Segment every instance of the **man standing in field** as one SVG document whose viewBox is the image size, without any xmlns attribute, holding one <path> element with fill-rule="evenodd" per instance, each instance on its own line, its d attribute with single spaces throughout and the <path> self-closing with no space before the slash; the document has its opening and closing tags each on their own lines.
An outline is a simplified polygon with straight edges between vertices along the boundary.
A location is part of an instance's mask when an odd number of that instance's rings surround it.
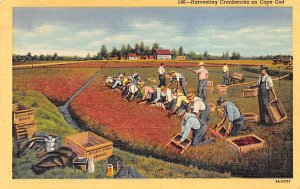
<svg viewBox="0 0 300 189">
<path fill-rule="evenodd" d="M 165 73 L 166 73 L 164 68 L 164 64 L 162 63 L 161 62 L 161 66 L 160 66 L 158 71 L 159 73 L 159 77 L 160 83 L 158 87 L 165 86 L 166 86 Z"/>
<path fill-rule="evenodd" d="M 197 96 L 201 98 L 205 101 L 206 101 L 206 90 L 207 86 L 208 72 L 204 67 L 204 62 L 200 62 L 199 64 L 200 68 L 199 69 L 195 71 L 198 75 L 198 79 L 199 79 L 198 83 L 198 87 Z"/>
<path fill-rule="evenodd" d="M 180 89 L 179 88 L 179 84 L 180 85 L 185 96 L 186 95 L 187 95 L 186 83 L 185 78 L 182 74 L 178 73 L 174 72 L 176 71 L 171 71 L 169 74 L 171 77 L 170 83 L 168 84 L 167 88 L 169 88 L 173 81 L 176 80 L 176 90 Z"/>
<path fill-rule="evenodd" d="M 229 69 L 227 65 L 227 63 L 225 63 L 225 65 L 223 67 L 223 74 L 222 85 L 229 85 Z"/>
<path fill-rule="evenodd" d="M 221 125 L 226 121 L 227 117 L 229 121 L 229 126 L 226 133 L 228 137 L 229 136 L 237 136 L 241 130 L 247 130 L 244 126 L 244 116 L 240 111 L 236 105 L 231 102 L 227 101 L 222 97 L 219 97 L 217 101 L 217 106 L 222 106 L 224 109 L 224 117 L 222 121 L 219 125 Z"/>
<path fill-rule="evenodd" d="M 259 124 L 265 124 L 265 119 L 266 115 L 270 118 L 269 114 L 266 108 L 266 106 L 270 101 L 270 95 L 269 91 L 271 90 L 273 95 L 274 95 L 274 98 L 277 99 L 277 97 L 273 88 L 273 83 L 272 79 L 267 73 L 267 71 L 268 67 L 261 65 L 260 69 L 261 75 L 260 75 L 258 80 L 257 85 L 259 89 L 258 94 L 258 100 L 259 106 L 260 120 Z"/>
<path fill-rule="evenodd" d="M 207 102 L 191 93 L 187 95 L 187 99 L 190 101 L 191 105 L 191 112 L 194 114 L 199 118 L 205 123 L 208 121 L 210 112 L 211 111 L 210 107 Z"/>
<path fill-rule="evenodd" d="M 208 139 L 205 139 L 205 135 L 207 131 L 207 127 L 206 124 L 199 119 L 194 114 L 186 112 L 186 110 L 182 109 L 177 113 L 177 117 L 182 119 L 181 128 L 182 138 L 178 141 L 175 143 L 179 144 L 185 141 L 188 137 L 191 131 L 192 131 L 192 145 L 195 146 L 207 144 L 214 142 L 214 138 L 212 137 Z"/>
</svg>

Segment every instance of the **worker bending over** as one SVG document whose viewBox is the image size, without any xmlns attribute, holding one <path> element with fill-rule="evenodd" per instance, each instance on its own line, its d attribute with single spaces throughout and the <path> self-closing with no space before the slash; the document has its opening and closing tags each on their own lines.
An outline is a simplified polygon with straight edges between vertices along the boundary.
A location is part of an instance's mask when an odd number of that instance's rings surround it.
<svg viewBox="0 0 300 189">
<path fill-rule="evenodd" d="M 174 72 L 176 71 L 171 71 L 169 74 L 170 77 L 171 75 L 171 79 L 167 87 L 169 88 L 170 86 L 173 82 L 174 81 L 176 80 L 176 90 L 180 89 L 179 88 L 179 84 L 180 85 L 185 96 L 186 95 L 187 95 L 186 83 L 185 78 L 182 74 L 178 73 Z"/>
<path fill-rule="evenodd" d="M 205 123 L 209 120 L 209 115 L 211 111 L 211 109 L 207 102 L 191 93 L 192 94 L 188 94 L 187 99 L 190 101 L 191 105 L 191 110 L 190 112 L 194 114 L 199 118 Z"/>
</svg>

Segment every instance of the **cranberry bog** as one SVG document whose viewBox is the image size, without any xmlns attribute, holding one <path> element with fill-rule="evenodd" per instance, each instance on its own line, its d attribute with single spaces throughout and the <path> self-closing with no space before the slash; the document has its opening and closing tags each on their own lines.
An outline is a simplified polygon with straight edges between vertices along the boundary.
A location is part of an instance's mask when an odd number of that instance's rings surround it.
<svg viewBox="0 0 300 189">
<path fill-rule="evenodd" d="M 105 75 L 114 75 L 118 72 L 130 74 L 140 72 L 142 79 L 146 81 L 146 85 L 157 85 L 158 81 L 153 84 L 145 80 L 150 77 L 157 78 L 157 69 L 158 65 L 150 67 L 135 66 L 119 67 L 109 66 L 109 62 L 101 66 L 90 66 L 86 65 L 89 69 L 83 67 L 88 62 L 77 64 L 72 64 L 50 68 L 46 68 L 22 70 L 14 70 L 14 88 L 21 88 L 25 90 L 37 90 L 42 92 L 53 102 L 57 103 L 57 99 L 65 101 L 72 95 L 69 89 L 75 91 L 88 80 L 91 75 L 99 70 L 96 78 L 71 102 L 70 109 L 74 118 L 81 123 L 83 129 L 92 131 L 114 142 L 114 146 L 130 152 L 146 156 L 156 157 L 163 160 L 220 172 L 228 172 L 237 177 L 257 177 L 261 178 L 284 177 L 292 177 L 293 153 L 293 136 L 292 129 L 293 123 L 292 80 L 282 80 L 279 87 L 278 81 L 274 82 L 276 92 L 281 100 L 288 116 L 286 120 L 274 126 L 258 127 L 256 123 L 246 123 L 252 130 L 251 134 L 255 134 L 267 142 L 266 148 L 254 151 L 241 156 L 226 146 L 225 139 L 217 139 L 215 143 L 196 147 L 191 146 L 185 153 L 179 156 L 178 149 L 165 146 L 172 137 L 180 131 L 180 120 L 176 118 L 168 119 L 166 111 L 133 102 L 126 102 L 121 98 L 121 94 L 102 86 Z M 243 98 L 242 91 L 246 86 L 229 87 L 227 94 L 223 95 L 226 99 L 233 102 L 244 112 L 252 112 L 258 115 L 258 105 L 257 98 Z M 186 78 L 189 92 L 197 92 L 197 75 L 188 70 L 179 68 L 180 66 L 171 67 L 166 66 L 166 72 L 173 70 L 183 74 Z M 208 67 L 209 79 L 217 84 L 221 82 L 222 76 L 220 67 Z M 241 71 L 242 66 L 238 67 L 229 65 L 229 69 L 242 72 L 247 76 L 246 81 L 256 80 L 257 74 L 249 72 Z M 207 126 L 212 129 L 214 124 L 222 120 L 212 111 L 210 116 L 212 120 Z M 221 94 L 208 94 L 208 103 L 215 103 L 217 98 Z M 82 77 L 80 83 L 74 80 Z M 78 76 L 72 78 L 71 73 Z M 37 82 L 40 78 L 44 82 Z M 36 84 L 29 84 L 33 80 Z M 250 134 L 243 131 L 241 134 Z M 185 64 L 185 68 L 190 67 Z M 43 86 L 48 85 L 52 88 Z M 63 83 L 58 85 L 59 81 Z"/>
<path fill-rule="evenodd" d="M 65 103 L 70 97 L 73 94 L 98 70 L 96 69 L 69 69 L 47 68 L 35 68 L 31 69 L 26 69 L 14 70 L 13 75 L 13 89 L 24 90 L 32 90 L 41 92 L 48 98 L 57 105 L 61 105 Z"/>
</svg>

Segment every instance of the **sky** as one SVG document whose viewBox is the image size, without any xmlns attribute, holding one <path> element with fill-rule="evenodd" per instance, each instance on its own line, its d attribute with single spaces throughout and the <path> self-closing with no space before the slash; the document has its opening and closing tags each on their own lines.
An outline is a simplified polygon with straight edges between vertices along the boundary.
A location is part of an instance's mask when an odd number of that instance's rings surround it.
<svg viewBox="0 0 300 189">
<path fill-rule="evenodd" d="M 124 44 L 131 44 L 132 47 L 137 43 L 143 41 L 146 45 L 151 47 L 154 42 L 159 43 L 161 47 L 169 49 L 177 49 L 182 45 L 185 53 L 192 51 L 202 54 L 206 50 L 213 55 L 220 55 L 224 52 L 238 51 L 243 56 L 251 56 L 283 54 L 292 54 L 292 8 L 153 8 L 121 8 L 14 8 L 13 16 L 14 32 L 14 54 L 26 54 L 30 52 L 33 54 L 53 54 L 73 56 L 73 55 L 86 56 L 89 52 L 91 56 L 97 53 L 104 43 L 110 52 L 113 46 L 119 49 Z"/>
</svg>

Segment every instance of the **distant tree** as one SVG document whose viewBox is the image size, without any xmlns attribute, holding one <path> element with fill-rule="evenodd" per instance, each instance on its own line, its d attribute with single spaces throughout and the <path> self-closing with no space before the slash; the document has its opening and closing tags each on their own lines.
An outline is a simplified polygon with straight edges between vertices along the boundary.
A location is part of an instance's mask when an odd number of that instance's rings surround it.
<svg viewBox="0 0 300 189">
<path fill-rule="evenodd" d="M 172 57 L 176 58 L 178 56 L 178 52 L 175 48 L 171 50 L 171 53 Z"/>
<path fill-rule="evenodd" d="M 207 50 L 206 49 L 203 55 L 203 59 L 206 60 L 210 60 L 210 55 L 209 55 Z"/>
<path fill-rule="evenodd" d="M 126 56 L 126 52 L 127 54 L 126 50 L 127 51 L 125 44 L 123 44 L 120 51 L 119 56 L 121 57 Z"/>
<path fill-rule="evenodd" d="M 33 61 L 38 61 L 39 60 L 39 56 L 38 55 L 34 55 L 33 57 Z"/>
<path fill-rule="evenodd" d="M 88 60 L 92 59 L 91 58 L 90 54 L 88 53 L 85 59 Z"/>
<path fill-rule="evenodd" d="M 194 51 L 190 51 L 187 55 L 187 59 L 190 60 L 194 60 L 198 59 L 197 55 Z"/>
<path fill-rule="evenodd" d="M 233 51 L 230 58 L 232 60 L 236 60 L 237 58 L 237 53 L 234 51 Z"/>
<path fill-rule="evenodd" d="M 52 59 L 52 56 L 48 54 L 47 54 L 45 58 L 47 61 L 48 61 Z"/>
<path fill-rule="evenodd" d="M 113 47 L 111 52 L 110 55 L 112 57 L 116 57 L 118 52 L 117 48 L 115 47 Z"/>
<path fill-rule="evenodd" d="M 29 61 L 31 61 L 33 58 L 30 52 L 28 52 L 26 56 L 26 60 Z"/>
<path fill-rule="evenodd" d="M 103 44 L 100 50 L 100 58 L 101 60 L 105 60 L 106 59 L 107 61 L 108 57 L 108 54 L 107 49 L 105 45 L 106 44 Z"/>
<path fill-rule="evenodd" d="M 156 42 L 154 43 L 153 43 L 152 47 L 152 51 L 153 51 L 160 48 L 159 44 Z"/>
<path fill-rule="evenodd" d="M 239 52 L 236 52 L 236 60 L 242 59 L 241 58 L 241 56 Z"/>
<path fill-rule="evenodd" d="M 148 55 L 153 55 L 153 53 L 149 46 L 146 46 L 145 49 L 144 53 L 146 54 L 144 55 L 150 56 Z"/>
<path fill-rule="evenodd" d="M 53 56 L 52 55 L 52 60 L 58 60 L 58 56 L 56 52 L 55 52 Z"/>
<path fill-rule="evenodd" d="M 144 55 L 145 47 L 144 43 L 145 42 L 141 41 L 139 46 L 141 54 L 142 55 Z"/>
<path fill-rule="evenodd" d="M 42 62 L 43 61 L 45 60 L 45 57 L 42 53 L 39 58 Z"/>
<path fill-rule="evenodd" d="M 134 52 L 138 55 L 141 55 L 141 51 L 138 43 L 136 43 L 134 48 Z"/>
<path fill-rule="evenodd" d="M 128 53 L 133 53 L 134 51 L 134 50 L 130 44 L 127 44 L 127 50 L 126 54 L 128 55 Z"/>
<path fill-rule="evenodd" d="M 178 55 L 180 56 L 184 56 L 184 54 L 183 47 L 181 45 L 180 48 L 178 50 Z"/>
</svg>

